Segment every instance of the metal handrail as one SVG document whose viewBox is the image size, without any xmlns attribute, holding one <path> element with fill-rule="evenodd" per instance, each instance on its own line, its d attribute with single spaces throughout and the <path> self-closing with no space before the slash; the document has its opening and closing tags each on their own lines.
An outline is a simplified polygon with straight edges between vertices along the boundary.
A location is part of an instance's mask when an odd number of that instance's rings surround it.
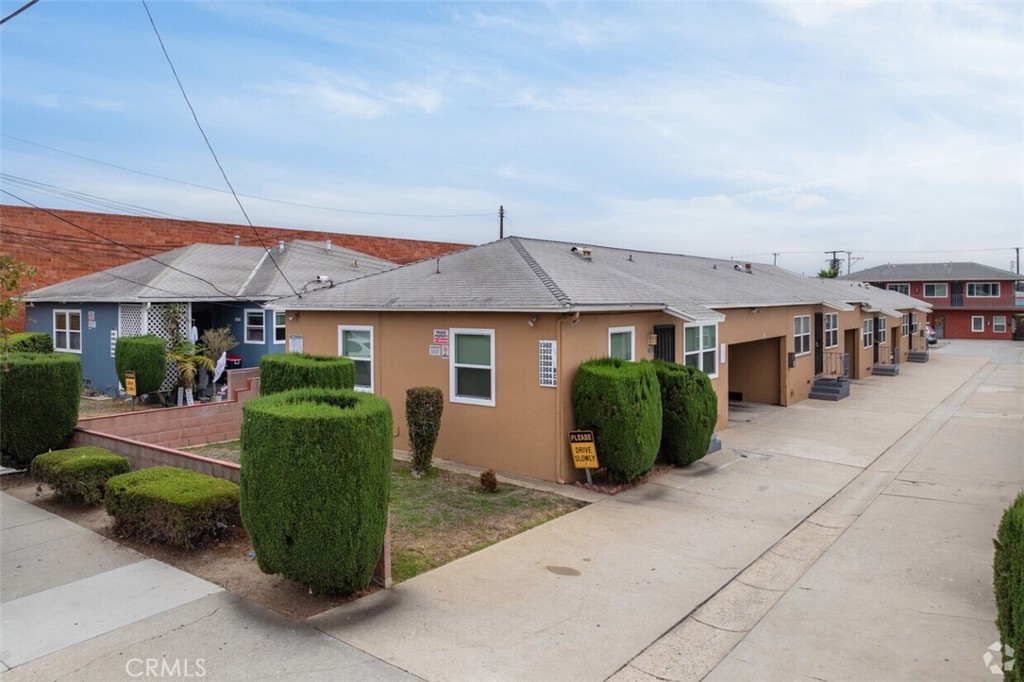
<svg viewBox="0 0 1024 682">
<path fill-rule="evenodd" d="M 850 375 L 850 356 L 848 353 L 832 352 L 827 351 L 823 353 L 823 368 L 822 375 L 838 379 L 848 380 Z"/>
</svg>

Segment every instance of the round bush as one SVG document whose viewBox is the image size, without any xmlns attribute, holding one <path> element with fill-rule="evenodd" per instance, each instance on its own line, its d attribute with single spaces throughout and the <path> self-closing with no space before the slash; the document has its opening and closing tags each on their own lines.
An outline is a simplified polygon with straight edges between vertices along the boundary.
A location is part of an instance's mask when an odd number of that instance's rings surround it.
<svg viewBox="0 0 1024 682">
<path fill-rule="evenodd" d="M 573 402 L 578 430 L 593 430 L 600 465 L 607 468 L 614 478 L 621 481 L 632 481 L 650 471 L 657 457 L 662 434 L 662 413 L 661 396 L 653 366 L 649 363 L 632 363 L 611 357 L 584 362 L 580 365 L 573 384 Z"/>
<path fill-rule="evenodd" d="M 718 418 L 717 396 L 707 375 L 697 368 L 660 361 L 653 362 L 661 390 L 663 422 L 660 455 L 666 460 L 677 466 L 685 466 L 703 457 L 707 452 Z"/>
<path fill-rule="evenodd" d="M 392 413 L 386 399 L 351 390 L 314 388 L 282 392 L 246 402 L 241 435 L 241 515 L 261 569 L 305 584 L 319 594 L 348 593 L 368 586 L 382 549 L 387 526 L 392 452 Z"/>
<path fill-rule="evenodd" d="M 0 371 L 0 404 L 4 413 L 0 422 L 0 464 L 17 469 L 27 468 L 35 456 L 49 450 L 62 448 L 73 434 L 77 421 L 82 382 L 81 366 L 78 356 L 60 353 L 38 354 L 11 353 Z"/>
<path fill-rule="evenodd" d="M 117 339 L 115 347 L 115 370 L 121 386 L 125 386 L 125 371 L 134 371 L 136 378 L 136 392 L 139 396 L 159 390 L 165 379 L 167 370 L 167 344 L 164 339 L 154 335 L 133 337 L 122 337 Z"/>
<path fill-rule="evenodd" d="M 337 389 L 353 389 L 355 378 L 355 364 L 353 360 L 338 356 L 323 356 L 298 353 L 265 354 L 260 361 L 260 384 L 261 395 L 268 395 L 294 389 L 315 387 Z"/>
<path fill-rule="evenodd" d="M 48 484 L 59 495 L 79 500 L 87 504 L 92 504 L 102 501 L 106 482 L 111 477 L 129 472 L 130 468 L 128 459 L 103 448 L 90 446 L 86 446 L 64 450 L 58 450 L 40 454 L 31 461 L 31 474 L 38 482 Z"/>
</svg>

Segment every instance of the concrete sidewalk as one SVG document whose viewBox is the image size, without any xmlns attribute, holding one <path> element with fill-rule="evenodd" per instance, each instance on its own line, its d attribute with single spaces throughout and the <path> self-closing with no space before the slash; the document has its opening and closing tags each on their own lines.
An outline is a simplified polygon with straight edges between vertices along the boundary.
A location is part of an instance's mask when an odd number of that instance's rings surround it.
<svg viewBox="0 0 1024 682">
<path fill-rule="evenodd" d="M 851 398 L 837 403 L 809 401 L 791 408 L 749 411 L 754 416 L 722 433 L 723 451 L 629 492 L 614 496 L 406 582 L 300 623 L 292 623 L 202 581 L 159 564 L 3 494 L 2 577 L 4 679 L 133 680 L 149 660 L 177 663 L 176 673 L 217 680 L 280 676 L 297 679 L 596 680 L 986 679 L 980 656 L 995 637 L 991 591 L 991 538 L 1000 513 L 1024 483 L 1020 444 L 1024 422 L 1024 345 L 980 345 L 953 344 L 935 353 L 927 365 L 904 365 L 901 375 L 857 381 Z M 1005 353 L 1000 362 L 989 361 L 993 350 Z"/>
</svg>

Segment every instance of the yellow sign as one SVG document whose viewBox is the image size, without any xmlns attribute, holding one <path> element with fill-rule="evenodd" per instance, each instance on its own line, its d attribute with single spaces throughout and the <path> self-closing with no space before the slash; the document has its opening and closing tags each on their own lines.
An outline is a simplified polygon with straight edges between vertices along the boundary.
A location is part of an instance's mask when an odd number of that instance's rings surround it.
<svg viewBox="0 0 1024 682">
<path fill-rule="evenodd" d="M 569 440 L 575 468 L 580 469 L 597 469 L 599 467 L 594 436 L 592 431 L 571 431 L 569 434 Z"/>
<path fill-rule="evenodd" d="M 127 394 L 131 396 L 137 396 L 136 381 L 135 371 L 125 371 L 125 389 Z"/>
</svg>

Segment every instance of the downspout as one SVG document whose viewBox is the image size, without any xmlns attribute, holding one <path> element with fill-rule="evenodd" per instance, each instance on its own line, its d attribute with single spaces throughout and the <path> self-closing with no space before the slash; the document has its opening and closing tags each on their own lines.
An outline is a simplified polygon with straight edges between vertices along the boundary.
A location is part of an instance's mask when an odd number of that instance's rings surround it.
<svg viewBox="0 0 1024 682">
<path fill-rule="evenodd" d="M 562 375 L 564 365 L 561 358 L 563 351 L 563 323 L 567 321 L 577 322 L 581 313 L 577 311 L 571 316 L 563 315 L 556 322 L 557 369 L 556 394 L 556 452 L 562 452 L 563 454 L 557 456 L 556 480 L 561 484 L 566 484 L 564 468 L 565 459 L 563 450 L 564 419 L 562 394 L 563 386 Z"/>
</svg>

